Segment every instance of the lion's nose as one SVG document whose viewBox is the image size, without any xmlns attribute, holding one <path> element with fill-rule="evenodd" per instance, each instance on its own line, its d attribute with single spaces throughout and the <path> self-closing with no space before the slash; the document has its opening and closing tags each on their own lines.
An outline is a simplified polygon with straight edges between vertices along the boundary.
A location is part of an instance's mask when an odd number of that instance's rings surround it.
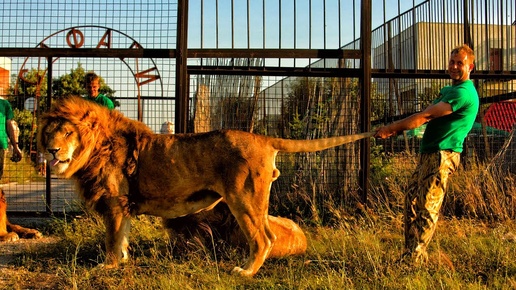
<svg viewBox="0 0 516 290">
<path fill-rule="evenodd" d="M 51 161 L 55 159 L 56 159 L 56 158 L 55 154 L 61 149 L 59 148 L 50 148 L 52 149 L 48 149 L 46 150 L 50 153 L 45 154 L 45 158 L 47 161 Z"/>
<path fill-rule="evenodd" d="M 56 153 L 61 149 L 59 148 L 53 148 L 51 149 L 47 149 L 47 151 L 53 155 L 55 155 L 55 153 Z"/>
</svg>

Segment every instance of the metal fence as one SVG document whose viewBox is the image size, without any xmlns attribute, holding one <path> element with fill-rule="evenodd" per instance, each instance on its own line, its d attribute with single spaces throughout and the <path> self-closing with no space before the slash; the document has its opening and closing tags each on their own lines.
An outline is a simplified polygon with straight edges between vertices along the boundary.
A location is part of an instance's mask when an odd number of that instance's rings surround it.
<svg viewBox="0 0 516 290">
<path fill-rule="evenodd" d="M 347 1 L 332 0 L 314 1 L 263 0 L 259 1 L 211 0 L 171 1 L 90 1 L 66 0 L 30 1 L 3 1 L 0 20 L 0 94 L 12 102 L 23 125 L 26 159 L 17 165 L 7 161 L 8 169 L 2 180 L 12 212 L 39 213 L 58 213 L 76 210 L 73 185 L 67 181 L 39 175 L 39 166 L 33 136 L 37 126 L 37 117 L 57 95 L 83 92 L 72 82 L 89 70 L 98 73 L 126 116 L 142 121 L 157 133 L 169 122 L 174 123 L 175 132 L 198 132 L 222 128 L 229 128 L 282 137 L 308 139 L 366 131 L 379 124 L 392 121 L 422 109 L 435 94 L 436 89 L 449 82 L 445 70 L 449 49 L 466 42 L 477 51 L 476 70 L 472 76 L 477 84 L 483 106 L 479 118 L 479 126 L 467 142 L 469 156 L 491 158 L 503 144 L 511 131 L 506 127 L 516 112 L 508 100 L 514 98 L 514 80 L 516 76 L 516 8 L 513 0 Z M 285 216 L 291 209 L 289 199 L 307 199 L 307 204 L 347 203 L 347 197 L 366 198 L 371 140 L 363 141 L 315 154 L 281 155 L 279 160 L 282 177 L 274 183 L 272 197 L 281 201 Z M 387 151 L 417 150 L 420 132 L 414 131 L 380 143 Z"/>
</svg>

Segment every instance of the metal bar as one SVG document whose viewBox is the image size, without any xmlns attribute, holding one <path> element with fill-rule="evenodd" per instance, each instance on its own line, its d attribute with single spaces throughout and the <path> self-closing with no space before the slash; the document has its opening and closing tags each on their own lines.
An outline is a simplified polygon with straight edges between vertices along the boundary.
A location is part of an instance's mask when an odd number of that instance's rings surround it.
<svg viewBox="0 0 516 290">
<path fill-rule="evenodd" d="M 278 1 L 278 48 L 281 49 L 282 47 L 282 1 Z M 282 65 L 282 60 L 280 57 L 278 60 L 278 66 L 281 67 Z"/>
<path fill-rule="evenodd" d="M 293 1 L 293 8 L 294 12 L 293 19 L 293 33 L 294 37 L 293 48 L 296 49 L 297 49 L 297 10 L 296 1 Z M 294 66 L 296 66 L 296 62 L 297 60 L 295 57 L 293 61 Z M 340 5 L 340 0 L 339 3 Z M 340 45 L 339 47 L 341 47 Z M 340 22 L 340 19 L 339 20 Z"/>
<path fill-rule="evenodd" d="M 332 77 L 359 77 L 363 74 L 360 69 L 348 68 L 316 68 L 312 67 L 308 68 L 278 67 L 254 66 L 237 67 L 221 66 L 206 66 L 192 65 L 187 67 L 189 75 L 259 75 L 282 76 L 288 75 L 297 76 Z M 390 78 L 413 79 L 446 79 L 450 77 L 445 70 L 428 70 L 420 69 L 416 70 L 388 69 L 371 69 L 371 78 Z M 516 71 L 489 71 L 483 70 L 481 71 L 475 71 L 471 76 L 472 79 L 500 79 L 507 80 L 516 79 Z"/>
<path fill-rule="evenodd" d="M 52 205 L 51 198 L 52 194 L 51 185 L 51 179 L 50 168 L 47 161 L 46 169 L 46 173 L 45 194 L 45 201 L 46 213 L 48 214 L 52 214 Z M 53 72 L 53 68 L 52 57 L 48 57 L 47 60 L 47 97 L 50 101 L 52 94 L 52 86 Z M 51 103 L 48 103 L 49 108 Z M 34 105 L 37 106 L 37 104 Z"/>
<path fill-rule="evenodd" d="M 180 133 L 184 133 L 187 131 L 188 113 L 188 93 L 187 95 L 188 83 L 187 61 L 188 53 L 187 45 L 188 19 L 187 20 L 188 13 L 188 0 L 178 0 L 177 40 L 176 51 L 177 52 L 176 69 L 176 77 L 175 92 L 176 96 L 175 109 L 175 132 Z"/>
<path fill-rule="evenodd" d="M 340 77 L 357 77 L 361 76 L 361 69 L 319 68 L 310 67 L 312 68 L 275 67 L 253 66 L 238 67 L 206 66 L 188 66 L 188 73 L 192 75 L 256 75 L 279 76 L 283 76 L 287 75 L 298 76 Z"/>
<path fill-rule="evenodd" d="M 266 45 L 266 11 L 265 0 L 262 0 L 262 16 L 263 14 L 262 21 L 262 26 L 263 28 L 262 35 L 263 49 L 265 49 Z"/>
<path fill-rule="evenodd" d="M 362 132 L 369 132 L 371 127 L 370 121 L 371 111 L 370 103 L 371 99 L 370 95 L 371 93 L 371 44 L 372 22 L 372 15 L 371 0 L 362 0 L 361 9 L 361 49 L 362 53 L 361 62 L 361 68 L 362 72 L 361 81 L 361 89 L 360 108 L 362 113 L 360 116 L 360 126 Z M 360 141 L 360 164 L 359 181 L 363 205 L 367 206 L 367 194 L 369 191 L 369 181 L 370 148 L 370 138 L 365 138 Z"/>
<path fill-rule="evenodd" d="M 251 45 L 250 44 L 251 35 L 250 30 L 251 32 L 250 19 L 250 0 L 248 0 L 247 3 L 247 49 L 250 49 Z"/>
<path fill-rule="evenodd" d="M 231 48 L 234 49 L 235 47 L 235 27 L 234 18 L 235 20 L 234 11 L 234 0 L 232 0 L 231 3 Z"/>
<path fill-rule="evenodd" d="M 103 58 L 175 58 L 179 57 L 176 49 L 90 49 L 50 48 L 28 48 L 24 49 L 16 48 L 0 48 L 0 56 L 11 57 L 51 57 L 55 58 L 62 57 L 80 57 Z M 188 49 L 188 58 L 336 58 L 359 59 L 361 54 L 361 50 L 333 49 L 234 49 Z"/>
<path fill-rule="evenodd" d="M 216 0 L 216 33 L 216 48 L 219 48 L 219 2 L 220 1 Z M 183 17 L 187 17 L 186 15 Z"/>
<path fill-rule="evenodd" d="M 190 58 L 204 57 L 223 58 L 228 58 L 232 57 L 239 58 L 315 58 L 337 58 L 360 59 L 361 51 L 359 50 L 335 49 L 326 49 L 328 50 L 320 49 L 190 49 L 188 54 Z"/>
<path fill-rule="evenodd" d="M 0 56 L 11 57 L 51 57 L 55 58 L 62 57 L 82 57 L 105 58 L 164 58 L 174 58 L 177 56 L 175 50 L 171 49 L 147 49 L 139 48 L 125 49 L 83 48 L 78 49 L 66 48 L 0 48 Z"/>
<path fill-rule="evenodd" d="M 413 67 L 416 71 L 418 68 L 418 63 L 417 44 L 418 34 L 416 29 L 417 27 L 416 8 L 414 8 L 415 6 L 415 0 L 413 0 L 412 5 L 413 6 L 412 11 L 412 43 L 413 63 Z"/>
</svg>

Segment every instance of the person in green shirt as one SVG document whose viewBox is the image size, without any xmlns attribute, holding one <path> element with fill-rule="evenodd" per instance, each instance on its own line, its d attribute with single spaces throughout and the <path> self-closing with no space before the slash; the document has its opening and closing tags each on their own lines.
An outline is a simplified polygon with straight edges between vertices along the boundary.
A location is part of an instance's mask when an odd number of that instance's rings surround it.
<svg viewBox="0 0 516 290">
<path fill-rule="evenodd" d="M 443 87 L 440 91 L 439 97 L 427 108 L 406 118 L 378 128 L 374 137 L 381 138 L 387 138 L 403 131 L 417 128 L 423 124 L 427 124 L 421 143 L 419 160 L 415 171 L 412 176 L 405 196 L 404 213 L 404 224 L 405 250 L 402 256 L 402 260 L 409 260 L 409 262 L 424 263 L 428 260 L 427 247 L 434 234 L 440 209 L 443 201 L 449 177 L 460 166 L 460 156 L 465 138 L 472 128 L 479 109 L 479 98 L 473 83 L 470 79 L 470 74 L 474 67 L 475 56 L 473 51 L 467 44 L 454 48 L 450 53 L 447 71 L 452 81 L 451 85 Z"/>
<path fill-rule="evenodd" d="M 87 91 L 88 95 L 87 94 L 86 99 L 93 101 L 97 103 L 106 107 L 111 110 L 114 109 L 114 103 L 110 98 L 105 95 L 99 93 L 100 85 L 100 77 L 92 72 L 88 72 L 85 77 L 85 87 Z"/>
<path fill-rule="evenodd" d="M 0 179 L 3 175 L 4 171 L 5 157 L 10 145 L 12 146 L 13 151 L 12 156 L 12 160 L 16 162 L 20 161 L 22 157 L 22 152 L 18 145 L 18 136 L 19 132 L 17 124 L 13 119 L 14 116 L 12 108 L 9 102 L 4 99 L 0 99 Z"/>
</svg>

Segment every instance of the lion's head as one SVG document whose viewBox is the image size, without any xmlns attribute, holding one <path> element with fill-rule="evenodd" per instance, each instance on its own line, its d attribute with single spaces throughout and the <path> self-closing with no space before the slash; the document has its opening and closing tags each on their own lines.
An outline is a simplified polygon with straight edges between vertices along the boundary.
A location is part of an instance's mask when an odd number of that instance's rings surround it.
<svg viewBox="0 0 516 290">
<path fill-rule="evenodd" d="M 56 101 L 49 112 L 42 115 L 40 119 L 37 138 L 38 142 L 38 150 L 44 154 L 52 171 L 58 175 L 67 178 L 71 177 L 78 170 L 83 167 L 90 158 L 98 143 L 104 139 L 109 131 L 107 118 L 110 113 L 107 109 L 80 97 L 68 97 Z"/>
<path fill-rule="evenodd" d="M 60 120 L 59 122 L 54 121 L 47 124 L 41 129 L 41 138 L 39 138 L 41 144 L 40 148 L 44 149 L 45 153 L 45 157 L 47 160 L 54 173 L 58 175 L 67 175 L 66 173 L 71 163 L 80 151 L 81 144 L 80 143 L 80 137 L 76 126 L 68 121 L 64 120 Z"/>
</svg>

